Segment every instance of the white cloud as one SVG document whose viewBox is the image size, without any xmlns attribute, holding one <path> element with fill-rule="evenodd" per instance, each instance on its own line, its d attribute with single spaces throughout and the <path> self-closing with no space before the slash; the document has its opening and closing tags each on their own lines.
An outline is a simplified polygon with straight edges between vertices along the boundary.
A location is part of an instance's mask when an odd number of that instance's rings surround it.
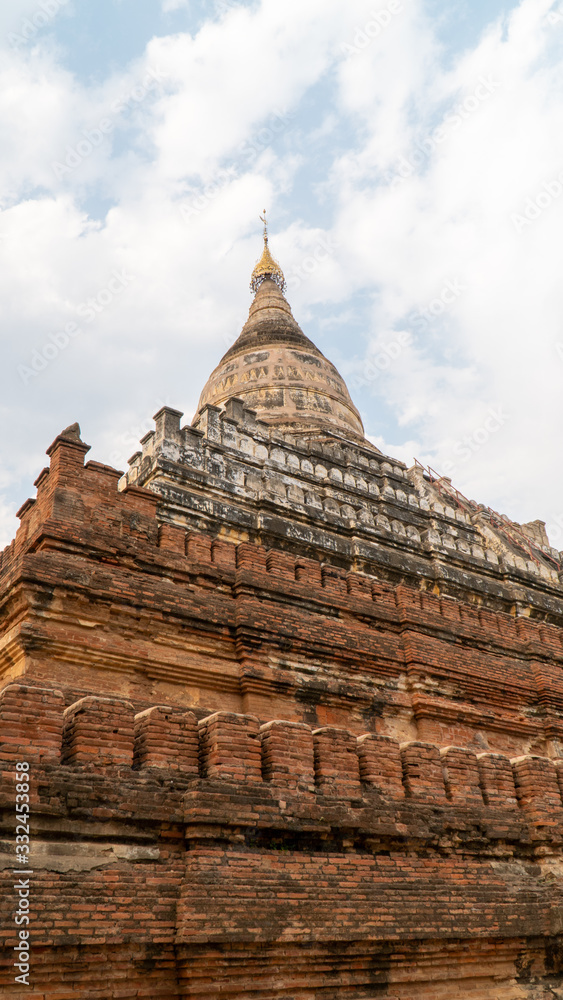
<svg viewBox="0 0 563 1000">
<path fill-rule="evenodd" d="M 176 11 L 182 9 L 189 9 L 190 5 L 190 0 L 162 0 L 162 8 L 165 13 Z"/>
<path fill-rule="evenodd" d="M 563 362 L 555 357 L 563 307 L 563 293 L 555 275 L 563 209 L 557 180 L 550 200 L 544 185 L 556 179 L 563 167 L 563 134 L 558 126 L 563 108 L 557 63 L 547 60 L 547 48 L 554 42 L 544 17 L 551 4 L 525 1 L 504 24 L 493 25 L 479 44 L 446 73 L 436 72 L 425 84 L 420 62 L 425 62 L 432 42 L 422 45 L 408 75 L 409 89 L 371 122 L 366 94 L 379 72 L 382 86 L 389 53 L 367 52 L 362 80 L 343 79 L 342 90 L 348 111 L 364 117 L 367 136 L 356 158 L 352 152 L 335 165 L 334 193 L 342 205 L 338 225 L 359 285 L 381 284 L 381 292 L 373 318 L 373 350 L 392 330 L 432 304 L 447 279 L 459 278 L 465 289 L 435 323 L 419 328 L 414 351 L 375 383 L 406 428 L 417 433 L 419 455 L 442 469 L 452 464 L 460 487 L 481 493 L 480 500 L 507 506 L 514 517 L 551 517 L 552 498 L 562 492 L 555 431 L 563 416 Z M 382 163 L 387 167 L 390 142 L 379 142 L 380 134 L 399 135 L 402 131 L 407 138 L 396 161 L 406 175 L 379 187 L 370 180 Z M 503 406 L 508 419 L 478 447 L 472 447 L 490 407 Z M 544 210 L 518 234 L 512 218 L 543 192 Z M 409 103 L 415 89 L 420 113 L 413 128 L 405 128 Z M 444 124 L 444 136 L 435 142 L 432 131 L 420 131 L 420 121 Z M 462 113 L 463 121 L 444 118 L 443 105 L 449 115 Z M 549 489 L 538 491 L 538 470 Z M 357 168 L 349 182 L 351 159 Z"/>
<path fill-rule="evenodd" d="M 10 0 L 10 4 L 4 4 L 0 9 L 0 48 L 7 47 L 18 49 L 23 46 L 34 43 L 45 29 L 54 28 L 57 17 L 71 12 L 73 8 L 72 0 Z"/>
</svg>

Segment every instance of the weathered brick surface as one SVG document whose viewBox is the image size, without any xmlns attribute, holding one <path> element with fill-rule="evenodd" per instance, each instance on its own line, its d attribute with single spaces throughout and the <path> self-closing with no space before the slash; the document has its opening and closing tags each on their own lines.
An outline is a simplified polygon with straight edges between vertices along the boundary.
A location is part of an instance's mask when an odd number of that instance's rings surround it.
<svg viewBox="0 0 563 1000">
<path fill-rule="evenodd" d="M 430 744 L 419 742 L 412 742 L 401 745 L 401 753 L 403 772 L 403 778 L 407 795 L 417 798 L 422 801 L 442 802 L 446 797 L 446 792 L 441 758 L 438 748 Z"/>
<path fill-rule="evenodd" d="M 551 1000 L 563 990 L 562 876 L 563 645 L 556 600 L 534 592 L 538 616 L 515 619 L 500 584 L 468 560 L 456 600 L 431 592 L 419 547 L 417 573 L 404 574 L 390 547 L 380 546 L 381 572 L 376 574 L 362 534 L 354 536 L 354 558 L 346 558 L 342 538 L 353 538 L 354 510 L 346 510 L 346 532 L 336 527 L 338 479 L 334 465 L 311 467 L 330 484 L 322 550 L 302 517 L 287 530 L 271 497 L 261 510 L 263 534 L 256 532 L 235 477 L 229 503 L 239 503 L 238 533 L 216 505 L 217 531 L 204 530 L 211 504 L 189 507 L 179 487 L 167 497 L 131 486 L 118 493 L 116 471 L 85 459 L 86 445 L 58 438 L 50 450 L 51 466 L 39 476 L 37 498 L 22 509 L 19 537 L 0 557 L 0 785 L 3 922 L 0 994 L 49 1000 L 133 997 L 316 1000 L 320 997 L 399 1000 Z M 15 818 L 15 763 L 23 758 L 30 762 L 33 988 L 23 994 L 13 986 Z M 378 504 L 408 504 L 380 459 Z M 179 443 L 193 445 L 190 461 L 197 462 L 197 432 L 191 429 Z M 174 434 L 172 414 L 165 410 L 159 430 Z M 472 527 L 443 512 L 437 515 L 470 534 Z M 217 412 L 209 418 L 217 443 L 222 435 Z M 353 473 L 341 454 L 342 479 Z"/>
<path fill-rule="evenodd" d="M 273 721 L 261 726 L 262 773 L 264 778 L 277 786 L 308 791 L 314 790 L 315 776 L 313 735 L 310 728 L 304 724 L 279 721 Z"/>
<path fill-rule="evenodd" d="M 483 799 L 480 784 L 480 777 L 477 758 L 475 754 L 462 748 L 454 747 L 442 748 L 440 753 L 447 794 L 450 799 L 457 804 L 468 806 L 482 806 Z"/>
<path fill-rule="evenodd" d="M 0 762 L 7 763 L 19 760 L 38 762 L 59 762 L 62 740 L 64 699 L 62 692 L 48 688 L 44 689 L 17 684 L 9 686 L 0 692 Z"/>
<path fill-rule="evenodd" d="M 486 804 L 494 807 L 507 808 L 516 808 L 517 801 L 513 770 L 510 761 L 505 757 L 499 754 L 490 754 L 486 753 L 477 755 L 481 786 Z"/>
<path fill-rule="evenodd" d="M 252 716 L 243 716 L 232 713 L 219 712 L 199 722 L 200 738 L 200 756 L 202 772 L 205 777 L 236 781 L 261 781 L 261 762 L 258 720 Z"/>
<path fill-rule="evenodd" d="M 179 710 L 164 706 L 157 706 L 136 715 L 134 722 L 134 766 L 139 768 L 156 767 L 180 770 L 184 774 L 199 775 L 199 751 L 196 716 L 192 713 Z"/>
<path fill-rule="evenodd" d="M 117 492 L 117 472 L 94 462 L 83 465 L 86 445 L 59 439 L 50 451 L 51 467 L 39 476 L 37 498 L 22 509 L 22 524 L 15 543 L 4 552 L 0 566 L 0 607 L 4 624 L 0 644 L 0 677 L 62 689 L 67 703 L 89 694 L 128 697 L 138 713 L 156 702 L 253 713 L 263 721 L 277 717 L 324 727 L 348 728 L 359 735 L 366 729 L 406 742 L 412 739 L 516 757 L 528 752 L 557 756 L 563 749 L 563 648 L 561 628 L 470 604 L 462 598 L 456 601 L 299 554 L 233 538 L 229 541 L 158 519 L 158 496 L 133 487 Z"/>
<path fill-rule="evenodd" d="M 326 794 L 333 794 L 352 798 L 360 792 L 360 780 L 359 761 L 357 753 L 357 742 L 353 735 L 343 730 L 328 727 L 317 730 L 313 733 L 314 747 L 314 757 L 316 781 L 320 789 Z"/>
<path fill-rule="evenodd" d="M 563 886 L 549 875 L 563 842 L 560 818 L 562 803 L 555 765 L 545 758 L 525 757 L 514 761 L 519 799 L 477 800 L 476 759 L 461 748 L 439 749 L 421 742 L 404 745 L 366 733 L 358 739 L 346 731 L 273 720 L 260 727 L 254 716 L 217 712 L 196 723 L 194 715 L 159 706 L 137 715 L 134 728 L 130 703 L 113 699 L 83 699 L 66 709 L 55 693 L 49 757 L 31 768 L 33 828 L 32 937 L 35 991 L 51 1000 L 68 985 L 70 997 L 127 996 L 190 997 L 205 994 L 198 963 L 192 970 L 188 957 L 195 948 L 246 946 L 248 960 L 254 963 L 257 946 L 275 949 L 280 940 L 298 948 L 297 965 L 312 945 L 319 950 L 321 964 L 304 990 L 330 989 L 337 943 L 364 949 L 355 973 L 356 995 L 368 998 L 374 982 L 370 972 L 385 953 L 380 984 L 413 983 L 404 955 L 415 946 L 420 962 L 431 942 L 464 939 L 473 953 L 496 927 L 507 944 L 507 976 L 516 971 L 523 952 L 534 954 L 538 974 L 557 959 L 556 926 L 551 916 L 563 902 Z M 14 762 L 6 762 L 0 793 L 6 848 L 13 856 Z M 263 995 L 281 996 L 297 984 L 291 963 L 281 961 L 274 984 L 268 956 L 262 952 Z M 10 920 L 3 925 L 2 995 L 16 996 L 10 965 L 15 932 Z M 236 966 L 227 965 L 225 995 L 244 996 L 254 991 L 254 979 L 241 981 Z M 500 776 L 506 783 L 511 761 L 482 754 L 478 764 Z M 454 983 L 442 947 L 433 961 L 437 979 Z M 455 989 L 470 990 L 475 971 L 458 963 Z M 29 688 L 27 703 L 41 714 L 46 692 Z M 210 960 L 208 984 L 215 990 L 221 965 L 216 955 Z M 4 690 L 5 704 L 22 697 L 20 684 Z M 482 1000 L 496 1000 L 492 979 L 482 987 Z M 544 851 L 533 866 L 528 862 L 531 841 Z M 13 891 L 9 868 L 2 877 L 6 899 Z M 429 986 L 410 996 L 432 1000 Z M 77 957 L 67 974 L 65 964 L 74 953 Z M 109 960 L 98 961 L 101 947 Z"/>
<path fill-rule="evenodd" d="M 400 798 L 404 797 L 403 776 L 399 745 L 397 741 L 391 738 L 372 734 L 365 734 L 358 739 L 358 749 L 361 780 L 371 788 L 390 798 Z"/>
<path fill-rule="evenodd" d="M 557 770 L 552 760 L 535 756 L 519 757 L 512 761 L 516 790 L 521 806 L 528 815 L 530 823 L 560 831 L 563 827 L 563 810 Z"/>
<path fill-rule="evenodd" d="M 64 717 L 62 759 L 64 763 L 77 764 L 87 764 L 99 767 L 117 765 L 132 766 L 134 746 L 134 712 L 131 704 L 117 699 L 102 698 L 90 696 L 82 699 L 65 710 Z"/>
</svg>

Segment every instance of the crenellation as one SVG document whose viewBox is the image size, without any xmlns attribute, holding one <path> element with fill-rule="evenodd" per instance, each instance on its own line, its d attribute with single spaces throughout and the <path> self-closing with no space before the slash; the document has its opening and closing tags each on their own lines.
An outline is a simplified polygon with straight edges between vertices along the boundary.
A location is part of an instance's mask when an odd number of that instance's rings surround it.
<svg viewBox="0 0 563 1000">
<path fill-rule="evenodd" d="M 405 791 L 408 796 L 427 803 L 441 803 L 446 801 L 446 791 L 440 751 L 436 746 L 429 743 L 418 741 L 410 741 L 400 745 L 401 758 Z"/>
<path fill-rule="evenodd" d="M 384 798 L 400 800 L 404 798 L 403 774 L 399 742 L 391 737 L 373 734 L 365 734 L 358 738 L 357 743 L 361 781 L 371 790 L 375 791 Z"/>
<path fill-rule="evenodd" d="M 97 768 L 122 766 L 131 768 L 133 764 L 134 742 L 134 710 L 132 704 L 123 700 L 91 696 L 87 696 L 67 708 L 64 713 L 61 759 L 62 763 Z"/>
<path fill-rule="evenodd" d="M 212 540 L 210 536 L 196 532 L 190 530 L 186 537 L 186 554 L 189 561 L 198 564 L 211 564 L 212 560 Z"/>
<path fill-rule="evenodd" d="M 173 442 L 181 446 L 183 443 L 183 434 L 181 430 L 180 424 L 183 412 L 164 405 L 154 416 L 155 426 L 155 442 L 159 444 L 163 442 Z"/>
<path fill-rule="evenodd" d="M 164 523 L 159 526 L 158 535 L 158 547 L 168 552 L 180 555 L 185 555 L 187 546 L 187 538 L 185 529 L 177 525 Z"/>
<path fill-rule="evenodd" d="M 480 774 L 476 754 L 469 750 L 458 747 L 447 747 L 441 749 L 440 754 L 442 762 L 445 786 L 448 799 L 455 804 L 466 807 L 482 807 L 484 803 L 480 780 Z"/>
<path fill-rule="evenodd" d="M 346 584 L 346 576 L 345 572 L 329 564 L 325 564 L 321 566 L 321 572 L 322 586 L 325 590 L 329 590 L 333 593 L 345 595 L 349 592 Z"/>
<path fill-rule="evenodd" d="M 334 795 L 345 798 L 355 798 L 361 796 L 360 769 L 356 739 L 348 731 L 332 727 L 324 727 L 313 732 L 315 777 L 317 788 L 325 795 Z"/>
<path fill-rule="evenodd" d="M 267 553 L 266 560 L 267 572 L 274 574 L 278 578 L 294 582 L 296 578 L 296 562 L 295 557 L 282 551 L 271 550 Z"/>
<path fill-rule="evenodd" d="M 521 808 L 527 813 L 529 822 L 543 825 L 547 822 L 556 823 L 560 829 L 563 818 L 563 806 L 558 778 L 558 772 L 554 762 L 544 757 L 528 755 L 512 759 L 512 763 L 517 797 Z"/>
<path fill-rule="evenodd" d="M 254 571 L 261 574 L 267 572 L 267 567 L 266 563 L 267 555 L 265 548 L 246 543 L 242 543 L 236 546 L 236 569 Z"/>
<path fill-rule="evenodd" d="M 233 542 L 229 542 L 218 538 L 213 538 L 211 545 L 211 555 L 213 564 L 220 568 L 231 572 L 236 569 L 236 546 Z"/>
<path fill-rule="evenodd" d="M 253 439 L 246 435 L 240 435 L 238 443 L 238 447 L 241 452 L 245 455 L 254 457 L 255 453 L 255 449 Z"/>
<path fill-rule="evenodd" d="M 252 470 L 245 474 L 245 480 L 244 484 L 247 490 L 256 493 L 262 489 L 263 483 L 262 475 L 256 471 Z"/>
<path fill-rule="evenodd" d="M 320 497 L 315 493 L 308 491 L 306 491 L 304 495 L 304 503 L 309 506 L 318 509 L 323 510 L 323 503 Z"/>
<path fill-rule="evenodd" d="M 258 719 L 254 716 L 239 715 L 223 711 L 214 714 L 198 722 L 200 764 L 202 776 L 207 778 L 236 782 L 262 782 L 260 738 L 259 732 L 260 724 Z"/>
<path fill-rule="evenodd" d="M 370 528 L 374 528 L 375 524 L 374 519 L 370 511 L 367 507 L 363 507 L 358 510 L 357 518 L 358 522 L 366 527 Z"/>
<path fill-rule="evenodd" d="M 280 721 L 272 721 L 260 726 L 262 771 L 263 779 L 278 787 L 306 793 L 315 793 L 314 743 L 311 728 L 303 723 Z"/>
<path fill-rule="evenodd" d="M 519 801 L 517 797 L 513 769 L 510 761 L 506 756 L 495 753 L 478 753 L 477 757 L 480 779 L 480 783 L 485 804 L 491 808 L 513 809 L 517 808 Z"/>
<path fill-rule="evenodd" d="M 222 411 L 220 417 L 220 439 L 221 447 L 232 449 L 247 455 L 253 454 L 253 448 L 244 447 L 244 442 L 248 440 L 244 434 L 240 433 L 238 425 L 236 421 L 227 417 Z"/>
<path fill-rule="evenodd" d="M 204 823 L 239 823 L 229 806 L 225 815 L 221 803 L 244 802 L 247 795 L 251 806 L 248 823 L 254 825 L 262 808 L 269 824 L 277 814 L 283 826 L 285 814 L 303 818 L 299 795 L 306 801 L 344 800 L 365 811 L 353 822 L 375 833 L 382 819 L 387 823 L 399 804 L 403 810 L 396 832 L 401 842 L 407 830 L 416 837 L 421 805 L 430 807 L 450 831 L 459 821 L 463 830 L 467 809 L 477 822 L 488 822 L 489 837 L 505 839 L 509 821 L 512 838 L 528 842 L 530 830 L 534 838 L 553 843 L 561 841 L 563 762 L 529 755 L 510 760 L 500 754 L 476 753 L 458 746 L 441 747 L 420 741 L 401 743 L 388 736 L 366 732 L 358 737 L 343 728 L 328 726 L 315 729 L 301 722 L 274 720 L 261 723 L 255 715 L 218 711 L 197 721 L 195 713 L 168 706 L 155 706 L 133 715 L 132 705 L 125 699 L 85 698 L 64 709 L 63 693 L 16 685 L 6 688 L 0 700 L 0 761 L 10 765 L 21 755 L 28 760 L 29 736 L 41 721 L 42 751 L 32 758 L 37 767 L 51 766 L 50 783 L 66 782 L 70 790 L 81 783 L 80 775 L 95 772 L 101 776 L 116 768 L 120 786 L 130 788 L 126 816 L 142 805 L 135 788 L 144 792 L 142 816 L 157 808 L 162 780 L 176 776 L 184 782 L 179 789 L 190 788 L 186 821 L 192 827 L 199 813 Z M 326 826 L 325 805 L 319 813 L 312 812 L 307 821 L 310 830 Z M 252 789 L 262 788 L 271 798 L 257 800 Z M 159 776 L 156 784 L 144 785 L 149 775 Z M 113 800 L 105 804 L 104 815 L 111 815 Z M 342 822 L 343 813 L 336 813 L 332 822 Z M 521 826 L 507 819 L 509 810 Z"/>
<path fill-rule="evenodd" d="M 270 449 L 269 460 L 270 462 L 284 467 L 286 466 L 286 457 L 283 449 L 279 447 L 273 447 Z"/>
<path fill-rule="evenodd" d="M 13 684 L 0 691 L 0 765 L 12 764 L 21 759 L 34 764 L 59 762 L 63 735 L 64 694 L 59 690 L 50 688 L 42 688 L 19 684 Z"/>
<path fill-rule="evenodd" d="M 317 589 L 322 586 L 321 565 L 318 561 L 300 557 L 296 559 L 295 568 L 295 577 L 298 582 L 305 584 Z"/>
<path fill-rule="evenodd" d="M 340 506 L 336 500 L 331 496 L 326 496 L 323 504 L 324 512 L 339 517 L 341 513 Z"/>
<path fill-rule="evenodd" d="M 372 581 L 367 577 L 354 572 L 350 572 L 346 574 L 346 582 L 348 594 L 354 597 L 372 600 Z"/>
<path fill-rule="evenodd" d="M 155 431 L 151 430 L 144 435 L 140 440 L 142 448 L 143 459 L 153 456 L 155 452 L 156 436 Z"/>
<path fill-rule="evenodd" d="M 291 504 L 300 506 L 304 504 L 305 500 L 305 491 L 294 483 L 290 483 L 287 488 L 287 499 Z"/>
<path fill-rule="evenodd" d="M 140 770 L 155 768 L 177 771 L 186 776 L 199 777 L 199 753 L 197 719 L 193 712 L 186 712 L 167 706 L 155 706 L 134 716 L 134 745 L 133 768 Z"/>
</svg>

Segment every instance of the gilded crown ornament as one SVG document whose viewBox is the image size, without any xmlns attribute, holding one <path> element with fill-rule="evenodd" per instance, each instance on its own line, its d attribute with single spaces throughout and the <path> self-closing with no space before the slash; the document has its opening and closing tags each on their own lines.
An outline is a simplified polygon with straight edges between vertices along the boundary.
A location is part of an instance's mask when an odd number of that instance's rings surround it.
<svg viewBox="0 0 563 1000">
<path fill-rule="evenodd" d="M 264 247 L 262 255 L 260 259 L 254 268 L 251 279 L 250 287 L 252 292 L 256 293 L 261 284 L 267 279 L 273 280 L 280 288 L 282 292 L 285 292 L 286 286 L 285 278 L 282 269 L 272 256 L 269 249 L 267 224 L 266 215 L 266 209 L 260 218 L 264 226 Z"/>
</svg>

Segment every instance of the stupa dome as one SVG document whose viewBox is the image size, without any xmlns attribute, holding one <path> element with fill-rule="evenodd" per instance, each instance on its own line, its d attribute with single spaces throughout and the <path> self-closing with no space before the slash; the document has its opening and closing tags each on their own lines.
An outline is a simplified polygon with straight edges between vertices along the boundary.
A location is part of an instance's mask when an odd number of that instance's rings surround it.
<svg viewBox="0 0 563 1000">
<path fill-rule="evenodd" d="M 203 389 L 193 423 L 197 425 L 202 408 L 208 404 L 223 407 L 230 398 L 241 398 L 246 406 L 255 410 L 259 419 L 275 427 L 301 433 L 331 430 L 355 438 L 364 438 L 363 425 L 359 414 L 351 399 L 344 381 L 337 370 L 300 328 L 284 295 L 285 282 L 282 270 L 270 254 L 266 229 L 263 255 L 253 271 L 251 286 L 255 293 L 248 318 L 238 338 L 211 374 Z"/>
</svg>

